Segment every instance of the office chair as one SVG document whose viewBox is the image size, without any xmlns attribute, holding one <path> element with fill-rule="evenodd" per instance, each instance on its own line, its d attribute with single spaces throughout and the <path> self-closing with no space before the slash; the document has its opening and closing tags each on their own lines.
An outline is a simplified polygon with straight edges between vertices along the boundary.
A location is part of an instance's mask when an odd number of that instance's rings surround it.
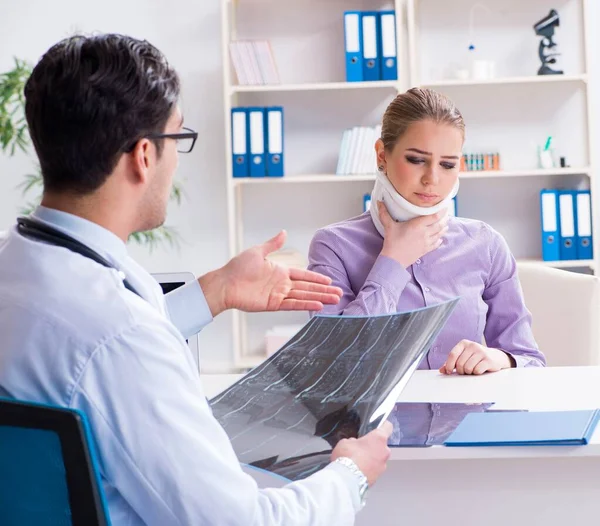
<svg viewBox="0 0 600 526">
<path fill-rule="evenodd" d="M 517 267 L 526 306 L 532 314 L 532 328 L 535 339 L 540 349 L 546 356 L 548 366 L 581 366 L 600 365 L 600 279 L 594 276 L 550 268 L 532 262 L 518 262 Z"/>
<path fill-rule="evenodd" d="M 0 524 L 6 526 L 111 526 L 109 520 L 97 470 L 93 448 L 85 416 L 78 411 L 5 399 L 0 400 Z"/>
</svg>

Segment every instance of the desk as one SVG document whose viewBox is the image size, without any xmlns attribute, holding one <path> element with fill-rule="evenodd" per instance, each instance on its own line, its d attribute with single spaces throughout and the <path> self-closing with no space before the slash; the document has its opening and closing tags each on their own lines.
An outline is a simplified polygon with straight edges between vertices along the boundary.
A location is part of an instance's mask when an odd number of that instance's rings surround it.
<svg viewBox="0 0 600 526">
<path fill-rule="evenodd" d="M 387 472 L 369 492 L 367 507 L 357 516 L 357 525 L 458 526 L 564 526 L 594 524 L 600 515 L 600 428 L 598 427 L 589 446 L 441 448 L 393 448 Z M 567 410 L 600 408 L 600 367 L 558 367 L 549 368 L 512 369 L 477 377 L 440 375 L 437 371 L 417 371 L 401 395 L 399 401 L 424 402 L 468 402 L 493 401 L 501 408 L 540 410 Z M 213 396 L 235 381 L 240 375 L 203 376 L 203 383 L 208 396 Z"/>
</svg>

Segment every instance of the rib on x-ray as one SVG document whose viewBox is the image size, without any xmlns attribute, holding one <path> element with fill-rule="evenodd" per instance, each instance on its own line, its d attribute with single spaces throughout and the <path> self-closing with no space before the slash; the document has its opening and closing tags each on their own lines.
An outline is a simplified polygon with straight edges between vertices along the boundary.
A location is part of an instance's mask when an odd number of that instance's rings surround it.
<svg viewBox="0 0 600 526">
<path fill-rule="evenodd" d="M 427 352 L 459 300 L 455 300 L 411 312 L 369 317 L 315 316 L 283 347 L 267 360 L 210 401 L 213 413 L 227 433 L 240 462 L 275 473 L 290 480 L 305 478 L 328 464 L 332 450 L 340 439 L 361 436 L 376 428 L 388 417 L 402 389 Z"/>
</svg>

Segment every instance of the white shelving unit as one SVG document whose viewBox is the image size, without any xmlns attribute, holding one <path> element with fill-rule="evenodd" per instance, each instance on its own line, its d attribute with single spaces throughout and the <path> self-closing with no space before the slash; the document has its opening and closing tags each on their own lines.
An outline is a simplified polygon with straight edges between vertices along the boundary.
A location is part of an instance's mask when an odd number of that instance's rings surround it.
<svg viewBox="0 0 600 526">
<path fill-rule="evenodd" d="M 594 260 L 541 262 L 538 193 L 544 187 L 591 187 L 594 211 L 598 209 L 590 108 L 589 53 L 584 16 L 587 0 L 530 0 L 525 7 L 522 0 L 503 0 L 493 3 L 496 22 L 486 21 L 484 13 L 476 21 L 475 39 L 497 64 L 497 78 L 482 80 L 456 80 L 443 73 L 446 65 L 467 46 L 468 13 L 472 0 L 396 0 L 392 3 L 363 0 L 298 0 L 292 4 L 270 0 L 222 0 L 222 38 L 229 248 L 232 255 L 275 234 L 278 228 L 287 228 L 289 244 L 306 254 L 311 236 L 317 228 L 362 212 L 362 194 L 370 191 L 375 175 L 334 175 L 342 132 L 353 125 L 376 125 L 388 103 L 396 94 L 416 85 L 428 86 L 449 95 L 461 110 L 468 126 L 465 152 L 501 151 L 502 171 L 462 172 L 458 214 L 487 221 L 507 238 L 515 257 L 552 267 L 600 272 L 597 213 L 594 219 Z M 345 83 L 343 38 L 343 11 L 352 9 L 373 10 L 382 8 L 396 9 L 399 81 Z M 280 105 L 284 106 L 286 175 L 282 178 L 232 178 L 230 112 L 232 107 Z M 283 83 L 275 85 L 236 86 L 227 44 L 236 39 L 270 39 Z M 562 18 L 556 38 L 565 56 L 563 75 L 536 76 L 538 39 L 530 26 L 555 6 Z M 251 368 L 263 359 L 261 337 L 275 319 L 264 315 L 247 323 L 248 315 L 233 313 L 234 358 L 237 369 Z M 549 135 L 554 136 L 561 153 L 573 167 L 546 169 L 536 168 L 535 146 Z M 299 321 L 298 315 L 283 315 L 283 323 Z M 489 44 L 496 38 L 503 44 L 496 49 Z M 512 25 L 510 35 L 506 36 L 506 27 Z"/>
</svg>

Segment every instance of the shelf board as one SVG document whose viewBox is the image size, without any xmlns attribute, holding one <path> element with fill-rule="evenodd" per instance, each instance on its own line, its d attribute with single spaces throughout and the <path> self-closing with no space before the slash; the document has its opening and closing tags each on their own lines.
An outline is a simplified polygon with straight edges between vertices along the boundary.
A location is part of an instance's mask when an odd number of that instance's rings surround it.
<svg viewBox="0 0 600 526">
<path fill-rule="evenodd" d="M 235 178 L 232 179 L 234 186 L 244 185 L 267 184 L 297 184 L 320 183 L 351 182 L 374 182 L 375 174 L 349 175 L 319 174 L 306 175 L 277 177 Z M 462 172 L 460 175 L 461 179 L 472 179 L 495 178 L 518 177 L 552 176 L 559 175 L 589 175 L 591 170 L 587 167 L 581 168 L 566 168 L 496 171 L 476 171 Z"/>
<path fill-rule="evenodd" d="M 461 172 L 460 177 L 464 179 L 495 178 L 514 177 L 537 177 L 544 176 L 567 175 L 590 175 L 590 167 L 574 168 L 567 168 L 536 169 L 522 170 L 509 170 L 487 171 L 473 171 Z"/>
<path fill-rule="evenodd" d="M 532 259 L 523 259 L 518 262 L 529 263 L 533 263 L 548 267 L 557 268 L 559 269 L 564 268 L 594 268 L 595 264 L 594 260 L 571 260 L 551 261 L 547 261 Z"/>
<path fill-rule="evenodd" d="M 398 90 L 398 81 L 373 81 L 371 82 L 336 82 L 314 83 L 282 84 L 260 85 L 234 85 L 230 87 L 230 93 L 261 92 L 279 92 L 302 91 L 317 91 L 340 90 L 369 89 L 375 89 L 390 88 Z"/>
<path fill-rule="evenodd" d="M 426 87 L 435 88 L 440 87 L 494 85 L 520 84 L 539 83 L 556 83 L 579 82 L 587 82 L 588 76 L 585 74 L 577 75 L 550 75 L 514 77 L 499 78 L 480 80 L 469 79 L 465 80 L 453 79 L 422 83 L 421 85 Z"/>
<path fill-rule="evenodd" d="M 273 177 L 241 178 L 233 178 L 234 185 L 272 184 L 324 183 L 339 182 L 362 181 L 375 181 L 375 174 L 355 175 L 316 174 L 312 175 L 303 175 L 295 176 Z"/>
</svg>

